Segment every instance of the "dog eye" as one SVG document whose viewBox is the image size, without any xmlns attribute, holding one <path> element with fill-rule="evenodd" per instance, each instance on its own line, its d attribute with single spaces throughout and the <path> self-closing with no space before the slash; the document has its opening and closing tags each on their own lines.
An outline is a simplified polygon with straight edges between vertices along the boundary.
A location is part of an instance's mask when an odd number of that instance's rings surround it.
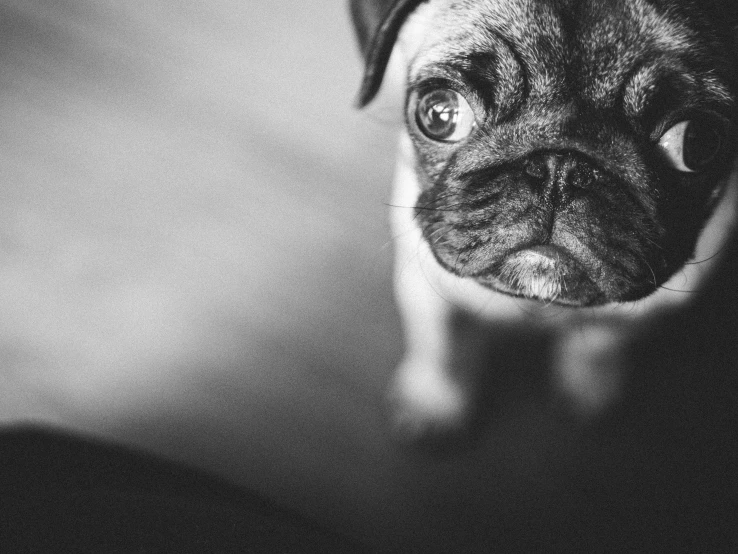
<svg viewBox="0 0 738 554">
<path fill-rule="evenodd" d="M 475 125 L 474 112 L 462 95 L 452 90 L 444 89 L 438 89 L 423 95 L 418 101 L 415 114 L 418 127 L 426 136 L 433 140 L 447 142 L 457 142 L 468 136 L 472 131 Z"/>
<path fill-rule="evenodd" d="M 679 171 L 693 173 L 702 169 L 714 159 L 721 147 L 721 135 L 717 129 L 707 123 L 696 120 L 679 122 L 664 133 L 659 142 L 659 147 L 662 151 L 673 168 Z"/>
</svg>

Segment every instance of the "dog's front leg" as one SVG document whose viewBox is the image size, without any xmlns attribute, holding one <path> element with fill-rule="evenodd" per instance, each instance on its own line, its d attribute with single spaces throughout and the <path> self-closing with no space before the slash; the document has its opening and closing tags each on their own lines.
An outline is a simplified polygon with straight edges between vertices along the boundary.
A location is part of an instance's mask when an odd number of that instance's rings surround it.
<svg viewBox="0 0 738 554">
<path fill-rule="evenodd" d="M 403 321 L 406 348 L 404 357 L 397 370 L 390 388 L 390 399 L 393 423 L 399 435 L 410 440 L 415 440 L 449 434 L 455 434 L 464 429 L 471 414 L 470 395 L 453 366 L 453 339 L 454 306 L 439 295 L 423 274 L 419 264 L 398 259 L 396 282 L 396 294 Z"/>
<path fill-rule="evenodd" d="M 560 333 L 553 353 L 554 375 L 558 381 L 559 389 L 577 412 L 586 417 L 596 416 L 603 413 L 620 398 L 624 381 L 627 376 L 625 370 L 630 364 L 627 357 L 632 338 L 632 331 L 626 330 L 623 324 L 612 324 L 584 323 L 570 328 Z"/>
<path fill-rule="evenodd" d="M 400 436 L 413 441 L 458 435 L 468 428 L 475 413 L 474 382 L 475 370 L 483 360 L 485 350 L 481 330 L 463 316 L 455 306 L 441 296 L 423 275 L 411 274 L 420 267 L 405 267 L 396 278 L 398 302 L 404 323 L 406 351 L 391 384 L 390 397 L 394 427 Z"/>
</svg>

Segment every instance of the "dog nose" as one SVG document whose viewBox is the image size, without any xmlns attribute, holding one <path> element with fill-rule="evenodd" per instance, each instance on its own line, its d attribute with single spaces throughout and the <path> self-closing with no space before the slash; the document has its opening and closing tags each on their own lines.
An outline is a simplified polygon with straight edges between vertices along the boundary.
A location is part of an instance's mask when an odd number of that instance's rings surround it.
<svg viewBox="0 0 738 554">
<path fill-rule="evenodd" d="M 590 189 L 598 180 L 599 172 L 590 161 L 577 153 L 569 152 L 540 152 L 530 155 L 525 161 L 523 167 L 525 174 L 532 178 L 533 182 L 540 192 L 554 202 L 568 199 L 573 195 Z"/>
</svg>

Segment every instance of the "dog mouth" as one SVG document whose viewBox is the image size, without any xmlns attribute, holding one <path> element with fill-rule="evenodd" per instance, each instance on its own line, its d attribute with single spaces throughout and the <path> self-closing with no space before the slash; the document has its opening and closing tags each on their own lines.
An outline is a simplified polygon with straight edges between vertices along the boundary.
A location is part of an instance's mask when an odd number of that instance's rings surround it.
<svg viewBox="0 0 738 554">
<path fill-rule="evenodd" d="M 513 296 L 549 303 L 581 307 L 637 300 L 651 294 L 672 270 L 664 248 L 666 231 L 646 183 L 633 184 L 603 170 L 600 165 L 581 154 L 553 152 L 535 152 L 527 158 L 534 165 L 507 164 L 444 180 L 422 191 L 418 199 L 416 214 L 423 236 L 440 265 L 459 277 L 472 279 L 490 289 Z"/>
<path fill-rule="evenodd" d="M 602 293 L 586 275 L 584 269 L 564 247 L 548 244 L 525 247 L 518 249 L 506 256 L 489 271 L 475 279 L 484 286 L 512 296 L 537 300 L 543 302 L 574 306 L 593 305 L 601 302 Z"/>
</svg>

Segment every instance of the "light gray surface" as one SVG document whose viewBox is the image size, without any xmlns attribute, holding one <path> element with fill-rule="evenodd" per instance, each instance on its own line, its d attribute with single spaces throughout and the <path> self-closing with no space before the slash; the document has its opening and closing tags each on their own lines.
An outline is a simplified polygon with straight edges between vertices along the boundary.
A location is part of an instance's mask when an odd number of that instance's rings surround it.
<svg viewBox="0 0 738 554">
<path fill-rule="evenodd" d="M 352 108 L 360 70 L 343 2 L 233 1 L 124 2 L 89 0 L 32 3 L 24 0 L 0 5 L 0 243 L 2 259 L 0 266 L 0 414 L 5 422 L 36 420 L 119 439 L 213 469 L 287 503 L 349 517 L 354 501 L 334 510 L 330 496 L 351 497 L 358 465 L 363 472 L 368 457 L 381 455 L 383 437 L 379 399 L 384 380 L 399 351 L 399 332 L 391 300 L 385 206 L 392 161 L 392 137 Z"/>
</svg>

